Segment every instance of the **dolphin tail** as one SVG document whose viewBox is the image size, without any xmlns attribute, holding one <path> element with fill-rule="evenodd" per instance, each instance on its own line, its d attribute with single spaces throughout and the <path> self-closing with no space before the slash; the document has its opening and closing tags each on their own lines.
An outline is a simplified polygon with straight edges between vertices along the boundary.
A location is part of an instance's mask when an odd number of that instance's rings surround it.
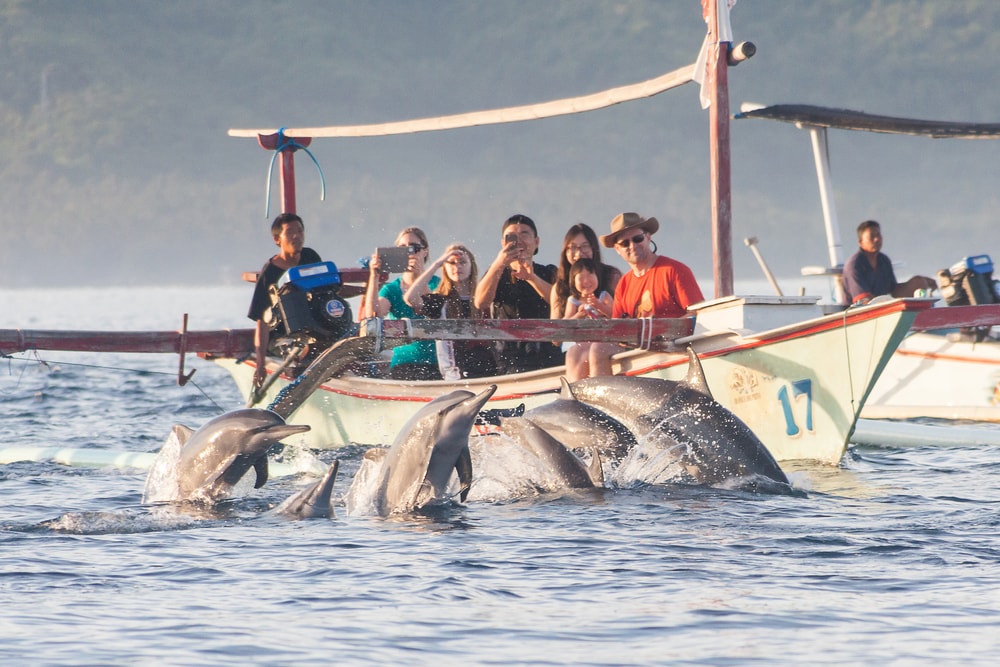
<svg viewBox="0 0 1000 667">
<path fill-rule="evenodd" d="M 689 365 L 688 372 L 683 382 L 693 389 L 709 397 L 714 399 L 705 377 L 703 368 L 699 359 L 692 346 L 688 345 L 687 349 L 689 361 Z"/>
<path fill-rule="evenodd" d="M 471 487 L 472 479 L 472 463 L 470 450 L 466 447 L 459 456 L 455 464 L 455 469 L 458 475 L 460 483 L 460 501 L 464 503 L 468 496 Z"/>
<path fill-rule="evenodd" d="M 604 477 L 603 465 L 598 448 L 590 448 L 591 456 L 591 461 L 587 469 L 587 473 L 595 487 L 603 487 L 605 482 Z"/>
<path fill-rule="evenodd" d="M 267 482 L 269 474 L 268 465 L 268 460 L 266 455 L 258 457 L 253 466 L 256 476 L 254 487 L 256 489 L 260 488 Z"/>
</svg>

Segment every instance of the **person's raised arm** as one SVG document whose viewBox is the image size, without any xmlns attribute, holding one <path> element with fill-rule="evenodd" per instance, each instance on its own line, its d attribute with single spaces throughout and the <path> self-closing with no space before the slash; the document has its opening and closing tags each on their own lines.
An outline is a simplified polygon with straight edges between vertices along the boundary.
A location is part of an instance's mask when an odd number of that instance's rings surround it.
<svg viewBox="0 0 1000 667">
<path fill-rule="evenodd" d="M 422 296 L 431 292 L 428 286 L 431 279 L 437 271 L 441 269 L 449 257 L 457 255 L 457 251 L 452 250 L 447 252 L 437 259 L 422 273 L 413 282 L 403 295 L 404 301 L 413 308 L 416 309 L 422 305 Z"/>
<path fill-rule="evenodd" d="M 514 273 L 515 278 L 528 282 L 546 302 L 550 302 L 552 287 L 551 283 L 547 282 L 535 273 L 533 263 L 530 259 L 519 262 L 518 268 Z"/>
<path fill-rule="evenodd" d="M 518 251 L 516 241 L 504 246 L 490 265 L 479 282 L 474 297 L 474 306 L 484 313 L 490 313 L 490 307 L 494 300 L 499 282 L 504 270 L 511 261 L 515 259 Z"/>
<path fill-rule="evenodd" d="M 380 297 L 378 293 L 379 287 L 379 277 L 381 269 L 381 260 L 376 249 L 369 261 L 369 278 L 366 287 L 366 291 L 359 309 L 358 317 L 359 321 L 372 317 L 385 317 L 389 312 L 391 305 L 388 300 Z"/>
</svg>

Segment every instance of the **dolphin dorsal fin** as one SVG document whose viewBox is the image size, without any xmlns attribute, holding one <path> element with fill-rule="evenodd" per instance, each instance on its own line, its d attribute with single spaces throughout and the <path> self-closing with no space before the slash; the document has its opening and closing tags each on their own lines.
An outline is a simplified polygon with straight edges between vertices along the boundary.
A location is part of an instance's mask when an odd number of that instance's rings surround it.
<svg viewBox="0 0 1000 667">
<path fill-rule="evenodd" d="M 700 361 L 692 346 L 687 347 L 689 362 L 689 366 L 687 375 L 684 381 L 688 386 L 711 398 L 714 398 L 706 380 L 702 366 Z"/>
<path fill-rule="evenodd" d="M 602 461 L 598 449 L 595 447 L 590 448 L 591 456 L 591 461 L 587 469 L 587 473 L 595 487 L 604 487 L 605 481 Z"/>
<path fill-rule="evenodd" d="M 464 503 L 468 496 L 472 481 L 472 465 L 471 454 L 469 448 L 464 447 L 455 464 L 455 470 L 458 475 L 460 483 L 460 500 Z"/>
<path fill-rule="evenodd" d="M 186 426 L 179 424 L 175 424 L 172 428 L 172 432 L 178 441 L 180 446 L 183 447 L 187 442 L 194 431 L 194 430 Z"/>
<path fill-rule="evenodd" d="M 560 379 L 561 384 L 561 388 L 559 393 L 559 397 L 563 399 L 572 400 L 576 400 L 572 390 L 568 381 L 565 376 L 561 376 Z"/>
<path fill-rule="evenodd" d="M 266 455 L 261 455 L 255 462 L 253 467 L 256 475 L 256 480 L 254 486 L 255 489 L 261 488 L 267 481 L 269 476 L 268 463 L 268 459 Z"/>
</svg>

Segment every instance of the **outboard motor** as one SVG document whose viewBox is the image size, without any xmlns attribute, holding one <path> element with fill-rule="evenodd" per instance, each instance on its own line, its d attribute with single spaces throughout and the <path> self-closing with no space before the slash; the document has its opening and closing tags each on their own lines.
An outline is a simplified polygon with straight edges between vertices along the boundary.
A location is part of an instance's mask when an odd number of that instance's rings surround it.
<svg viewBox="0 0 1000 667">
<path fill-rule="evenodd" d="M 353 326 L 353 318 L 350 305 L 338 295 L 341 284 L 340 274 L 335 264 L 329 261 L 291 267 L 278 282 L 268 289 L 272 305 L 263 317 L 281 347 L 289 348 L 296 344 L 308 350 L 302 357 L 303 362 L 311 360 L 332 343 L 350 333 Z M 301 370 L 306 367 L 307 363 L 300 363 Z"/>
<path fill-rule="evenodd" d="M 965 258 L 948 269 L 943 269 L 938 272 L 938 283 L 942 296 L 948 306 L 977 305 L 1000 303 L 1000 282 L 993 279 L 993 264 L 989 255 L 978 255 Z M 959 339 L 978 342 L 983 340 L 989 335 L 990 327 L 961 328 Z"/>
</svg>

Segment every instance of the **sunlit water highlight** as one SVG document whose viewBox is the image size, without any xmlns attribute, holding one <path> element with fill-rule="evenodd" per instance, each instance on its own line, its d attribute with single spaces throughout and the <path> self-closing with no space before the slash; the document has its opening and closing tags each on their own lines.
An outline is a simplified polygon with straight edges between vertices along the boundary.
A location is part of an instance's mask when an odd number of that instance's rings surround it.
<svg viewBox="0 0 1000 667">
<path fill-rule="evenodd" d="M 0 660 L 6 664 L 771 664 L 993 665 L 1000 648 L 1000 456 L 989 446 L 851 448 L 841 467 L 786 465 L 799 496 L 673 486 L 531 495 L 516 501 L 491 502 L 487 493 L 466 506 L 395 519 L 348 515 L 342 499 L 363 459 L 360 447 L 343 450 L 335 519 L 288 521 L 270 511 L 316 477 L 284 476 L 215 508 L 141 501 L 147 473 L 24 462 L 0 465 L 0 638 Z M 46 364 L 20 359 L 0 361 L 0 447 L 22 445 L 157 451 L 176 422 L 195 426 L 242 403 L 229 377 L 208 363 L 190 359 L 195 385 L 177 387 L 175 356 L 40 354 Z M 145 299 L 141 290 L 0 292 L 7 313 L 0 327 L 67 328 L 177 328 L 182 310 L 198 303 L 191 328 L 243 327 L 247 287 L 188 291 L 162 289 Z M 108 312 L 93 304 L 118 303 Z"/>
</svg>

